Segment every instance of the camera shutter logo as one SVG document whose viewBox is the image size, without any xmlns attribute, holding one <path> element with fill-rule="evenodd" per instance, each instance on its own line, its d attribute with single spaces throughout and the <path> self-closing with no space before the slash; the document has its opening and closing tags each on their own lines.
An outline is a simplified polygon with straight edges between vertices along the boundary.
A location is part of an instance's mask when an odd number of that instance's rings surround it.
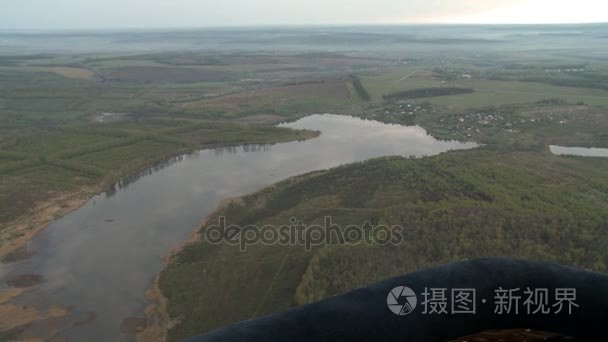
<svg viewBox="0 0 608 342">
<path fill-rule="evenodd" d="M 394 313 L 398 315 L 407 315 L 414 311 L 417 304 L 417 297 L 413 290 L 407 287 L 403 286 L 398 286 L 389 292 L 387 299 L 387 304 L 389 309 Z"/>
</svg>

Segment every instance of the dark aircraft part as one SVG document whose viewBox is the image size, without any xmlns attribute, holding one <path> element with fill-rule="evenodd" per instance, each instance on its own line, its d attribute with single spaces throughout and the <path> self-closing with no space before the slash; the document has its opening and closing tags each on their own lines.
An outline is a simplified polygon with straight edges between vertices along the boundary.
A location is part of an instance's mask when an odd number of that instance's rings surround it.
<svg viewBox="0 0 608 342">
<path fill-rule="evenodd" d="M 517 329 L 522 328 L 553 332 L 586 340 L 608 340 L 608 275 L 590 272 L 547 263 L 502 259 L 481 259 L 455 263 L 394 278 L 338 296 L 267 317 L 241 322 L 186 341 L 191 342 L 232 341 L 448 341 L 491 329 Z M 475 289 L 475 313 L 454 313 L 463 309 L 461 305 L 452 306 L 452 289 Z M 432 293 L 431 289 L 444 289 L 447 298 L 446 313 L 430 313 L 432 308 L 440 311 L 443 307 L 437 304 L 431 307 L 431 295 L 423 296 L 425 292 Z M 547 306 L 541 306 L 543 300 L 531 307 L 529 315 L 525 302 L 529 297 L 523 292 L 528 290 L 548 293 Z M 401 295 L 414 310 L 389 309 L 389 304 L 395 305 L 394 300 L 395 294 L 405 293 L 405 286 L 416 294 L 417 300 L 412 306 L 411 292 Z M 504 290 L 513 290 L 508 299 L 512 301 L 510 311 L 506 313 Z"/>
</svg>

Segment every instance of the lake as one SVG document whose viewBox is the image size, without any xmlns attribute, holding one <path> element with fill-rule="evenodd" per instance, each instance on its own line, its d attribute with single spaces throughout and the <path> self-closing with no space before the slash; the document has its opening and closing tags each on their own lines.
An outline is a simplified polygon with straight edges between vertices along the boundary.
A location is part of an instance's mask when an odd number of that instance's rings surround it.
<svg viewBox="0 0 608 342">
<path fill-rule="evenodd" d="M 38 320 L 20 333 L 20 338 L 41 337 L 72 341 L 130 341 L 132 337 L 122 333 L 120 327 L 126 317 L 143 317 L 143 310 L 148 304 L 143 293 L 163 267 L 162 256 L 193 232 L 203 217 L 213 212 L 223 199 L 253 192 L 286 178 L 307 172 L 388 155 L 415 156 L 430 156 L 451 150 L 475 148 L 477 144 L 435 140 L 419 127 L 408 127 L 358 119 L 353 117 L 326 114 L 309 116 L 280 126 L 321 131 L 322 135 L 312 140 L 271 145 L 252 145 L 206 150 L 172 159 L 124 179 L 108 192 L 91 198 L 83 207 L 53 222 L 27 245 L 32 257 L 12 263 L 0 265 L 0 282 L 22 274 L 36 274 L 44 277 L 44 282 L 12 300 L 13 304 L 32 306 L 43 312 L 53 307 L 71 308 L 68 316 Z"/>
<path fill-rule="evenodd" d="M 551 145 L 550 148 L 551 152 L 556 155 L 571 155 L 575 156 L 596 157 L 608 157 L 608 148 L 594 148 L 572 147 L 566 147 Z"/>
</svg>

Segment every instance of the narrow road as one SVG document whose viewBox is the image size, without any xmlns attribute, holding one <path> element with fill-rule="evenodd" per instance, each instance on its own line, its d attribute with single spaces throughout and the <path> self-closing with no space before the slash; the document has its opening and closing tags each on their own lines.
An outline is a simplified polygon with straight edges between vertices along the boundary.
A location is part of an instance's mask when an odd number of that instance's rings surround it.
<svg viewBox="0 0 608 342">
<path fill-rule="evenodd" d="M 400 82 L 412 76 L 418 72 L 416 71 L 413 72 L 403 77 L 396 82 Z"/>
</svg>

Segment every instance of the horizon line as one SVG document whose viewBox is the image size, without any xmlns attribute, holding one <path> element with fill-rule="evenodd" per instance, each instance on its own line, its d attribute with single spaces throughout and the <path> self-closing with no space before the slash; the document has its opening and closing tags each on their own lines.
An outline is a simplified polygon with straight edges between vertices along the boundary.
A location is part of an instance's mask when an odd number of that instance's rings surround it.
<svg viewBox="0 0 608 342">
<path fill-rule="evenodd" d="M 16 32 L 34 32 L 58 32 L 91 31 L 132 31 L 136 30 L 151 31 L 166 31 L 175 30 L 179 31 L 194 30 L 217 29 L 240 29 L 263 28 L 294 28 L 317 27 L 372 27 L 395 26 L 571 26 L 594 25 L 603 25 L 608 24 L 608 21 L 601 21 L 597 22 L 552 22 L 542 23 L 538 22 L 530 23 L 495 23 L 473 22 L 420 22 L 398 23 L 393 22 L 379 23 L 329 23 L 307 24 L 246 24 L 224 25 L 194 26 L 168 26 L 164 27 L 160 26 L 136 27 L 121 26 L 111 27 L 96 27 L 98 28 L 86 27 L 56 28 L 4 28 L 0 27 L 0 32 L 7 32 L 11 31 Z"/>
</svg>

